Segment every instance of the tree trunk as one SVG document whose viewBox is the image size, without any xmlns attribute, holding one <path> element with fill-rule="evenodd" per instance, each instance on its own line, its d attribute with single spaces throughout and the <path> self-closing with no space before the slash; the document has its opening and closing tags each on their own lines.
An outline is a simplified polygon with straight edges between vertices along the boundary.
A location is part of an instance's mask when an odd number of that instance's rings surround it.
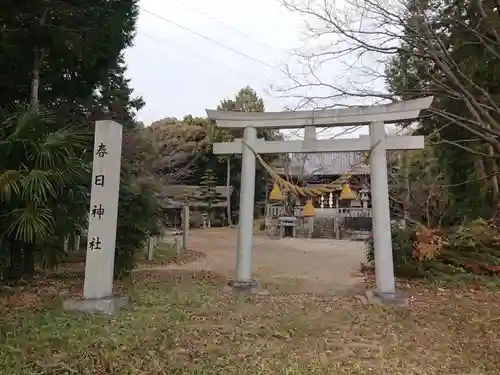
<svg viewBox="0 0 500 375">
<path fill-rule="evenodd" d="M 41 55 L 42 51 L 40 51 L 38 47 L 35 47 L 34 53 L 32 73 L 31 86 L 30 101 L 33 106 L 37 109 L 39 102 L 39 97 L 40 75 Z"/>
<path fill-rule="evenodd" d="M 35 255 L 34 246 L 30 245 L 26 245 L 23 250 L 23 277 L 27 277 L 30 278 L 34 276 L 35 272 Z"/>
<path fill-rule="evenodd" d="M 9 251 L 9 260 L 7 270 L 7 276 L 6 274 L 8 280 L 13 282 L 18 281 L 22 278 L 23 270 L 23 255 L 21 250 L 12 243 L 8 243 Z"/>
<path fill-rule="evenodd" d="M 486 173 L 484 161 L 481 157 L 479 157 L 475 159 L 476 175 L 477 179 L 481 180 L 486 178 Z"/>
<path fill-rule="evenodd" d="M 33 54 L 33 61 L 31 82 L 30 97 L 30 101 L 32 105 L 36 108 L 38 108 L 39 102 L 40 80 L 40 75 L 41 67 L 44 56 L 44 48 L 37 45 L 34 49 Z M 41 30 L 45 25 L 49 10 L 48 8 L 45 8 L 40 18 L 39 26 Z"/>
<path fill-rule="evenodd" d="M 231 168 L 230 163 L 230 159 L 228 156 L 227 161 L 227 172 L 226 181 L 227 201 L 227 212 L 228 224 L 231 228 L 233 225 L 232 219 L 231 202 L 231 195 L 229 194 L 230 188 Z"/>
<path fill-rule="evenodd" d="M 477 156 L 476 160 L 475 161 L 476 177 L 478 180 L 482 180 L 485 184 L 489 185 L 489 179 L 487 179 L 487 173 L 486 169 L 485 162 L 482 156 Z M 483 207 L 483 209 L 487 209 L 488 204 L 487 202 L 490 195 L 488 192 L 488 188 L 485 193 L 481 188 L 479 195 L 480 201 Z"/>
<path fill-rule="evenodd" d="M 495 174 L 491 177 L 492 189 L 492 198 L 495 203 L 498 199 L 500 195 L 500 189 L 498 179 L 498 175 L 499 171 L 498 167 L 498 163 L 496 159 L 492 158 L 491 161 L 492 173 Z M 488 147 L 489 154 L 490 156 L 494 156 L 494 149 L 490 144 Z"/>
</svg>

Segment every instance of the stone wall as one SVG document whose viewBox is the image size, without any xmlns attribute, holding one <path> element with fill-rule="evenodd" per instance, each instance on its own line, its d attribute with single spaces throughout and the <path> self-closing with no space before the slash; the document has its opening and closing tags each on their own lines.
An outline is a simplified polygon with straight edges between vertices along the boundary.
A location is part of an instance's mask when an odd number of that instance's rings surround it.
<svg viewBox="0 0 500 375">
<path fill-rule="evenodd" d="M 312 234 L 312 238 L 329 238 L 334 239 L 336 238 L 335 229 L 335 220 L 332 218 L 320 218 L 316 217 L 314 223 L 314 229 Z"/>
<path fill-rule="evenodd" d="M 340 239 L 349 239 L 352 237 L 350 233 L 354 231 L 369 232 L 371 231 L 371 218 L 363 217 L 357 218 L 346 218 L 340 221 Z M 319 238 L 336 239 L 337 237 L 335 231 L 335 219 L 331 217 L 315 217 L 314 228 L 312 235 L 312 238 Z"/>
<path fill-rule="evenodd" d="M 340 239 L 352 239 L 353 237 L 352 232 L 358 232 L 368 234 L 371 230 L 371 218 L 367 217 L 361 217 L 357 218 L 350 218 L 340 219 Z M 335 219 L 332 217 L 314 217 L 314 225 L 311 238 L 324 239 L 338 239 L 335 230 Z M 309 225 L 307 219 L 299 217 L 297 223 L 296 236 L 300 238 L 309 238 Z M 271 230 L 272 225 L 271 219 L 267 218 L 267 230 Z M 274 223 L 275 226 L 278 223 Z"/>
</svg>

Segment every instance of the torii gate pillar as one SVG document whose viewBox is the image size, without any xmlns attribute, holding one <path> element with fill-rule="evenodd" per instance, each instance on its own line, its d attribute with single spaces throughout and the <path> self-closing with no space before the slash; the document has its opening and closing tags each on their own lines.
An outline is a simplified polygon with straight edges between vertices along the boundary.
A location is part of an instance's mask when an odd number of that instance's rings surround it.
<svg viewBox="0 0 500 375">
<path fill-rule="evenodd" d="M 395 293 L 395 285 L 393 261 L 392 242 L 390 218 L 390 212 L 387 165 L 387 152 L 385 126 L 383 122 L 373 122 L 369 124 L 370 142 L 372 148 L 370 156 L 370 177 L 372 213 L 372 231 L 374 243 L 375 255 L 375 270 L 377 289 L 378 293 L 382 293 L 388 296 Z"/>
<path fill-rule="evenodd" d="M 244 147 L 242 151 L 242 165 L 240 189 L 240 210 L 238 230 L 236 280 L 232 283 L 234 287 L 241 288 L 254 287 L 255 283 L 252 279 L 252 244 L 254 211 L 255 189 L 256 161 L 256 157 L 248 147 Z M 257 138 L 257 130 L 253 127 L 246 127 L 244 130 L 243 138 L 249 145 L 253 145 Z"/>
</svg>

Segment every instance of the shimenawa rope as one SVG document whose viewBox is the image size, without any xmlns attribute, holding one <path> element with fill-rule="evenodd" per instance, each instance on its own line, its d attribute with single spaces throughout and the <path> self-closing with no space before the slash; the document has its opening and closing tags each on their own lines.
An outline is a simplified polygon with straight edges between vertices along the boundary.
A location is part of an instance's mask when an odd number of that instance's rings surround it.
<svg viewBox="0 0 500 375">
<path fill-rule="evenodd" d="M 368 165 L 370 156 L 375 147 L 379 145 L 381 141 L 379 141 L 367 152 L 362 161 L 358 163 L 340 177 L 333 182 L 312 188 L 298 186 L 293 184 L 279 176 L 279 174 L 267 163 L 263 159 L 246 141 L 242 139 L 242 143 L 251 150 L 259 162 L 270 176 L 273 182 L 283 191 L 289 192 L 298 197 L 317 197 L 342 189 L 338 187 L 348 182 L 353 175 L 357 174 L 363 165 Z"/>
</svg>

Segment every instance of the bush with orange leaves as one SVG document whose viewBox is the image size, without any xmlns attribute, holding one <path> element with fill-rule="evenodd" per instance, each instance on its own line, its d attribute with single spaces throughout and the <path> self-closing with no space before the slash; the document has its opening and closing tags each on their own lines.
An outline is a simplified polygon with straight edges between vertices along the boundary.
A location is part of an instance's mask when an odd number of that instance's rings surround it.
<svg viewBox="0 0 500 375">
<path fill-rule="evenodd" d="M 433 229 L 422 227 L 416 232 L 415 236 L 415 240 L 413 244 L 413 252 L 412 254 L 413 258 L 419 261 L 430 261 L 435 260 L 442 250 L 444 246 L 446 246 L 449 244 L 439 229 Z"/>
</svg>

